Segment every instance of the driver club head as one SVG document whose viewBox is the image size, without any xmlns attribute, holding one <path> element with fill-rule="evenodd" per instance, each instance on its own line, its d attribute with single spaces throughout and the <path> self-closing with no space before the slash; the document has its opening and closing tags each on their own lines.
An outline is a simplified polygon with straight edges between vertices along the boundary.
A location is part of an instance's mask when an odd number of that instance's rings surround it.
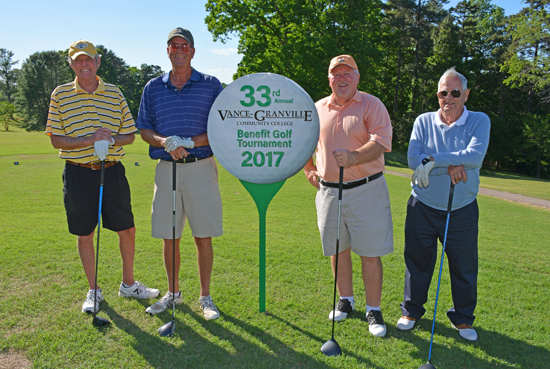
<svg viewBox="0 0 550 369">
<path fill-rule="evenodd" d="M 104 318 L 98 316 L 94 316 L 93 319 L 92 324 L 99 327 L 104 326 L 111 324 L 112 323 L 108 320 Z"/>
<path fill-rule="evenodd" d="M 172 322 L 169 322 L 160 327 L 158 330 L 159 335 L 164 337 L 173 335 L 175 331 L 175 321 L 170 321 Z"/>
<path fill-rule="evenodd" d="M 334 338 L 333 336 L 330 340 L 323 344 L 321 348 L 321 352 L 327 356 L 338 356 L 342 354 L 342 351 L 339 345 Z"/>
<path fill-rule="evenodd" d="M 427 362 L 427 363 L 419 367 L 418 369 L 436 369 L 436 367 L 432 364 L 429 362 Z"/>
</svg>

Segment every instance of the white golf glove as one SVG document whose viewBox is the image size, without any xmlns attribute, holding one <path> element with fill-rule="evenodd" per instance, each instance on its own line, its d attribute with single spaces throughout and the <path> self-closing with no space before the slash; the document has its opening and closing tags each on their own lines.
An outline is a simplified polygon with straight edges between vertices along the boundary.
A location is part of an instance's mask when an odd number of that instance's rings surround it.
<svg viewBox="0 0 550 369">
<path fill-rule="evenodd" d="M 422 188 L 428 187 L 429 183 L 429 174 L 432 169 L 433 169 L 435 162 L 431 160 L 430 160 L 424 164 L 420 164 L 416 169 L 413 175 L 412 176 L 412 180 L 413 184 L 417 181 L 419 187 Z"/>
<path fill-rule="evenodd" d="M 190 149 L 194 148 L 194 142 L 190 139 L 192 138 L 182 138 L 178 136 L 169 136 L 165 141 L 165 152 L 169 152 L 173 151 L 179 147 L 182 147 Z"/>
<path fill-rule="evenodd" d="M 113 144 L 113 139 L 110 140 L 112 141 L 104 140 L 100 140 L 95 142 L 94 145 L 94 155 L 98 157 L 100 161 L 104 161 L 106 158 L 108 154 L 109 146 Z"/>
</svg>

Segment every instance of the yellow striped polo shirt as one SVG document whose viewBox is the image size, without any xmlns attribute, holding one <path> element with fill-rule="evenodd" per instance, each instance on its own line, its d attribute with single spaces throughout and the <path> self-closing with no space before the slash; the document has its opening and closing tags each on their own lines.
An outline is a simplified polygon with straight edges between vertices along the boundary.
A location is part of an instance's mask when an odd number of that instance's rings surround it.
<svg viewBox="0 0 550 369">
<path fill-rule="evenodd" d="M 109 128 L 113 134 L 130 134 L 137 131 L 133 118 L 122 93 L 115 85 L 104 83 L 100 77 L 96 76 L 99 83 L 98 88 L 91 94 L 82 89 L 78 82 L 78 77 L 72 82 L 57 87 L 52 93 L 45 133 L 50 136 L 54 135 L 74 137 L 92 136 L 98 128 Z M 99 161 L 98 157 L 94 155 L 94 145 L 72 150 L 60 149 L 59 157 L 80 163 L 89 163 Z M 110 146 L 107 161 L 119 161 L 125 153 L 122 146 Z"/>
</svg>

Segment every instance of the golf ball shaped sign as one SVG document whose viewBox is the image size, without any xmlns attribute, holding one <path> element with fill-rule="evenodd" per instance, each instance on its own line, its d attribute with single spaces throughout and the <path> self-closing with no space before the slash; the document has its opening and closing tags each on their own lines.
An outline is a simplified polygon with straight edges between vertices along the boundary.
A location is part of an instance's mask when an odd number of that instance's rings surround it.
<svg viewBox="0 0 550 369">
<path fill-rule="evenodd" d="M 216 99 L 209 114 L 208 127 L 208 137 L 210 145 L 219 163 L 235 177 L 251 183 L 264 184 L 279 182 L 292 176 L 302 169 L 314 152 L 319 138 L 319 119 L 313 100 L 297 83 L 280 75 L 268 73 L 258 73 L 245 76 L 228 85 Z"/>
</svg>

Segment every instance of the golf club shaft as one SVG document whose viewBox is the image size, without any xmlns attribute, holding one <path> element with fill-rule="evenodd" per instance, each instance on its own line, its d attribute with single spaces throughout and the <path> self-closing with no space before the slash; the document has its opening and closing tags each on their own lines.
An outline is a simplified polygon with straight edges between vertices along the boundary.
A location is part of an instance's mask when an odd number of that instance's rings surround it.
<svg viewBox="0 0 550 369">
<path fill-rule="evenodd" d="M 172 218 L 173 222 L 173 229 L 172 231 L 173 235 L 172 239 L 173 253 L 173 267 L 172 271 L 173 275 L 172 279 L 173 295 L 172 301 L 173 321 L 175 321 L 175 277 L 175 232 L 176 210 L 176 181 L 177 163 L 173 160 L 173 214 Z"/>
<path fill-rule="evenodd" d="M 338 269 L 339 244 L 340 236 L 341 212 L 341 207 L 343 188 L 343 183 L 344 167 L 340 167 L 339 176 L 338 201 L 338 206 L 337 229 L 336 249 L 335 266 L 335 272 L 334 270 L 335 275 L 333 299 L 333 308 L 332 312 L 333 317 L 332 322 L 332 337 L 334 337 L 335 310 L 336 306 L 337 281 Z"/>
<path fill-rule="evenodd" d="M 446 242 L 451 211 L 452 209 L 452 203 L 454 191 L 454 185 L 451 181 L 451 184 L 448 203 L 446 224 L 441 257 L 439 272 L 438 282 L 436 296 L 434 311 L 432 326 L 432 330 L 430 343 L 428 363 L 431 359 L 434 331 L 439 292 L 442 272 L 442 268 L 444 259 Z"/>
<path fill-rule="evenodd" d="M 104 180 L 105 166 L 105 162 L 103 159 L 101 162 L 100 185 L 99 203 L 98 218 L 97 237 L 96 256 L 95 260 L 94 293 L 94 301 L 93 312 L 94 318 L 96 314 L 97 294 L 97 285 L 98 263 L 99 253 L 100 233 L 101 223 L 102 203 Z"/>
</svg>

